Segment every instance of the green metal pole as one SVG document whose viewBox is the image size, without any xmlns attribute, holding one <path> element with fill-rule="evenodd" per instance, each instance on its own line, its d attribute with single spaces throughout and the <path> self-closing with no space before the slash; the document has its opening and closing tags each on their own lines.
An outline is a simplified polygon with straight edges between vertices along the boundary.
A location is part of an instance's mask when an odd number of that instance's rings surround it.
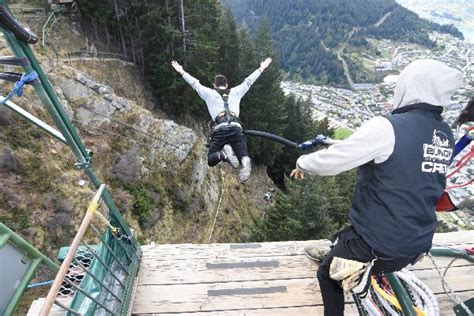
<svg viewBox="0 0 474 316">
<path fill-rule="evenodd" d="M 21 249 L 25 251 L 30 257 L 39 259 L 50 269 L 54 272 L 59 271 L 59 265 L 54 262 L 39 251 L 18 235 L 11 230 L 5 225 L 2 223 L 0 223 L 0 234 L 9 235 L 9 240 L 19 247 Z"/>
<path fill-rule="evenodd" d="M 470 255 L 466 253 L 462 253 L 458 252 L 454 249 L 439 247 L 433 247 L 430 251 L 430 253 L 434 256 L 442 256 L 460 258 L 467 260 L 472 263 L 474 262 L 474 255 Z"/>
<path fill-rule="evenodd" d="M 1 227 L 0 225 L 0 227 L 0 249 L 3 248 L 9 239 L 11 235 L 9 232 L 2 232 Z M 3 225 L 1 222 L 0 224 L 1 225 Z"/>
<path fill-rule="evenodd" d="M 30 60 L 31 65 L 24 67 L 25 71 L 30 72 L 34 70 L 38 73 L 41 84 L 33 85 L 43 103 L 48 110 L 50 114 L 68 143 L 79 162 L 84 166 L 85 172 L 89 177 L 94 185 L 98 189 L 102 183 L 97 178 L 88 164 L 91 158 L 88 152 L 83 145 L 74 127 L 70 124 L 54 91 L 48 80 L 38 63 L 28 44 L 19 41 L 8 31 L 4 30 L 5 38 L 17 57 L 26 57 Z M 118 208 L 107 190 L 105 190 L 103 198 L 105 202 L 125 233 L 131 236 L 131 231 L 123 219 Z M 0 0 L 3 4 L 6 0 Z M 137 246 L 138 244 L 134 239 L 134 242 Z"/>
<path fill-rule="evenodd" d="M 14 311 L 25 290 L 33 276 L 38 266 L 41 262 L 41 258 L 35 258 L 24 276 L 16 290 L 14 295 L 7 306 L 4 312 L 4 315 L 11 315 Z"/>
<path fill-rule="evenodd" d="M 72 135 L 68 129 L 66 124 L 62 119 L 60 114 L 56 110 L 49 97 L 46 93 L 41 84 L 42 83 L 38 83 L 33 85 L 34 88 L 43 104 L 47 109 L 50 114 L 69 145 L 80 163 L 87 163 L 87 157 L 76 143 Z M 3 30 L 4 35 L 7 42 L 17 57 L 27 57 L 20 46 L 20 44 L 13 34 L 8 31 Z M 28 66 L 23 67 L 26 72 L 36 71 L 36 69 L 33 69 L 31 65 L 26 65 Z M 41 80 L 45 80 L 44 79 L 40 77 Z"/>
<path fill-rule="evenodd" d="M 403 286 L 397 277 L 392 273 L 385 273 L 386 276 L 390 284 L 390 285 L 394 291 L 396 297 L 402 308 L 403 314 L 403 315 L 408 316 L 416 316 L 416 313 L 414 309 L 413 304 L 408 294 Z"/>
<path fill-rule="evenodd" d="M 32 69 L 36 71 L 40 80 L 43 89 L 49 97 L 51 103 L 55 109 L 61 121 L 69 132 L 76 145 L 79 149 L 83 156 L 88 157 L 89 153 L 82 143 L 79 137 L 75 128 L 70 124 L 68 119 L 59 100 L 50 83 L 39 64 L 29 45 L 26 43 L 19 41 L 17 41 L 24 54 L 29 60 L 31 64 Z"/>
</svg>

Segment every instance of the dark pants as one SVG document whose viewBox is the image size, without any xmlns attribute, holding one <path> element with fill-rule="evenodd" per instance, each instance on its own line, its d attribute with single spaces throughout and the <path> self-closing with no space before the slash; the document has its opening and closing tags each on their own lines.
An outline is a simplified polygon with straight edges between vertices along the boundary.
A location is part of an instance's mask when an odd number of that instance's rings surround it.
<svg viewBox="0 0 474 316">
<path fill-rule="evenodd" d="M 248 156 L 248 152 L 247 145 L 245 141 L 245 137 L 241 128 L 237 126 L 230 126 L 228 127 L 223 127 L 211 132 L 211 137 L 209 145 L 208 158 L 208 165 L 212 167 L 218 164 L 221 160 L 222 155 L 218 154 L 223 148 L 228 143 L 232 148 L 240 162 L 243 156 Z"/>
<path fill-rule="evenodd" d="M 344 314 L 344 294 L 339 282 L 330 278 L 329 270 L 333 257 L 337 257 L 364 262 L 369 262 L 378 257 L 372 268 L 371 274 L 375 274 L 398 271 L 414 261 L 418 256 L 406 258 L 391 258 L 380 253 L 372 249 L 357 233 L 352 226 L 351 226 L 335 234 L 332 248 L 322 261 L 318 268 L 317 275 L 324 305 L 324 316 L 336 316 Z"/>
</svg>

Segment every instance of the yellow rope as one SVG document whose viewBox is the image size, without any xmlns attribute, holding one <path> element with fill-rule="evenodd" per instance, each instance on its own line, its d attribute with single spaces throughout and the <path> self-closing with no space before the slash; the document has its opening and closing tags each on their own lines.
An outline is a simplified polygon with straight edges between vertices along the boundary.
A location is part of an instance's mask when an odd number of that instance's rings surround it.
<svg viewBox="0 0 474 316">
<path fill-rule="evenodd" d="M 401 305 L 399 304 L 398 300 L 394 295 L 390 294 L 389 294 L 382 289 L 381 289 L 376 280 L 372 275 L 371 282 L 372 287 L 377 291 L 378 295 L 379 294 L 388 302 L 393 306 L 395 306 L 398 310 L 402 311 Z M 426 313 L 421 309 L 415 306 L 414 307 L 417 316 L 426 316 Z"/>
</svg>

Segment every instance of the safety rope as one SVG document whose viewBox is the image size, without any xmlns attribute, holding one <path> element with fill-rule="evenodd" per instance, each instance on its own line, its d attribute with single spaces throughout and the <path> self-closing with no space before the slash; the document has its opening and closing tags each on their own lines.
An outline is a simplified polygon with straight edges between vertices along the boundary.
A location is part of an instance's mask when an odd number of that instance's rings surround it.
<svg viewBox="0 0 474 316">
<path fill-rule="evenodd" d="M 208 239 L 208 244 L 211 241 L 215 227 L 215 226 L 220 208 L 223 196 L 225 191 L 225 187 L 226 183 L 225 182 L 225 178 L 223 174 L 223 170 L 221 168 L 221 174 L 222 188 L 220 193 L 220 197 L 217 205 L 213 223 Z"/>
<path fill-rule="evenodd" d="M 37 71 L 31 71 L 33 72 L 23 74 L 20 79 L 20 80 L 15 83 L 13 88 L 4 99 L 4 100 L 0 102 L 0 106 L 4 104 L 8 101 L 14 96 L 16 95 L 20 98 L 23 94 L 23 88 L 25 84 L 29 84 L 37 80 L 39 75 L 35 72 Z"/>
<path fill-rule="evenodd" d="M 113 237 L 118 240 L 127 239 L 125 240 L 131 241 L 133 236 L 133 235 L 130 236 L 121 232 L 120 228 L 113 226 L 110 222 L 99 210 L 99 204 L 95 204 L 97 205 L 91 205 L 87 212 L 89 212 L 96 216 L 105 226 L 109 228 L 111 232 Z"/>
<path fill-rule="evenodd" d="M 441 271 L 439 267 L 433 257 L 431 253 L 427 253 L 434 266 L 441 278 L 443 290 L 450 300 L 456 304 L 458 304 L 464 309 L 468 316 L 474 316 L 472 312 L 470 310 L 464 303 L 449 286 L 446 280 L 446 274 L 448 270 L 451 266 L 458 258 L 454 258 L 448 265 L 445 270 L 442 274 Z"/>
<path fill-rule="evenodd" d="M 474 156 L 474 147 L 471 147 L 470 151 L 460 158 L 459 161 L 456 162 L 455 166 L 456 168 L 445 177 L 449 178 L 451 177 L 455 174 L 465 166 Z"/>
</svg>

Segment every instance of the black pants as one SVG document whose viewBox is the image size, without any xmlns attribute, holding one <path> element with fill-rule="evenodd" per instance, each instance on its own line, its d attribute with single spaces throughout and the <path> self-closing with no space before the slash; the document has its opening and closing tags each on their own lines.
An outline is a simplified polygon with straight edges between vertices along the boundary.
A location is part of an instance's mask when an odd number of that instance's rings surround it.
<svg viewBox="0 0 474 316">
<path fill-rule="evenodd" d="M 227 143 L 231 146 L 240 162 L 243 156 L 248 156 L 248 152 L 247 145 L 245 141 L 245 137 L 241 128 L 237 126 L 230 125 L 229 127 L 223 127 L 211 132 L 211 137 L 209 145 L 208 158 L 208 165 L 212 167 L 216 165 L 221 161 L 219 153 Z"/>
<path fill-rule="evenodd" d="M 375 274 L 398 271 L 414 261 L 418 256 L 406 258 L 390 258 L 372 249 L 357 233 L 352 226 L 351 226 L 335 234 L 332 248 L 318 268 L 317 275 L 324 305 L 324 316 L 339 316 L 344 314 L 344 297 L 343 290 L 338 282 L 330 278 L 329 270 L 333 257 L 337 257 L 364 262 L 369 262 L 378 257 L 372 268 L 371 274 Z"/>
</svg>

